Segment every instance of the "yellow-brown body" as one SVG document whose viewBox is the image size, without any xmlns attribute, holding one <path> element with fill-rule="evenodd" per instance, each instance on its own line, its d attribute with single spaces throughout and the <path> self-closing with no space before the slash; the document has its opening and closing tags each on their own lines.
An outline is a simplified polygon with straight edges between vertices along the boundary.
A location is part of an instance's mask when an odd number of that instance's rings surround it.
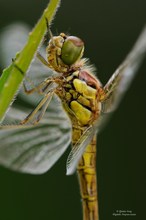
<svg viewBox="0 0 146 220">
<path fill-rule="evenodd" d="M 99 81 L 89 72 L 87 67 L 87 70 L 82 70 L 76 71 L 72 73 L 64 79 L 64 83 L 61 88 L 58 87 L 57 95 L 61 98 L 63 105 L 71 120 L 72 126 L 72 144 L 75 145 L 89 125 L 93 123 L 100 115 L 101 105 L 100 101 L 102 98 L 103 92 L 100 85 Z M 97 192 L 96 169 L 96 137 L 94 137 L 90 144 L 87 146 L 85 151 L 78 165 L 77 169 L 80 187 L 83 206 L 83 220 L 98 220 L 98 211 Z M 84 75 L 84 81 L 82 78 Z"/>
<path fill-rule="evenodd" d="M 96 137 L 94 137 L 90 144 L 87 146 L 85 151 L 79 163 L 78 168 L 77 167 L 79 181 L 81 194 L 82 199 L 83 211 L 83 219 L 86 220 L 97 220 L 99 219 L 98 210 L 97 189 L 96 170 Z"/>
<path fill-rule="evenodd" d="M 100 114 L 101 108 L 101 102 L 104 96 L 104 92 L 98 79 L 93 75 L 93 69 L 86 64 L 86 59 L 80 59 L 82 55 L 84 49 L 83 42 L 79 38 L 73 37 L 69 37 L 69 41 L 67 36 L 61 33 L 60 36 L 52 38 L 47 48 L 48 60 L 49 66 L 58 72 L 62 74 L 54 80 L 58 85 L 56 88 L 55 92 L 60 98 L 62 102 L 63 106 L 70 118 L 72 126 L 72 143 L 74 147 L 84 133 L 98 118 Z M 91 142 L 86 148 L 79 162 L 77 169 L 80 186 L 83 208 L 83 220 L 98 220 L 98 211 L 97 192 L 96 169 L 96 137 L 94 137 Z M 67 57 L 72 57 L 72 46 L 73 50 L 77 51 L 79 55 L 77 55 L 76 62 L 69 66 L 70 58 L 68 61 Z M 65 52 L 63 57 L 62 55 L 62 47 Z M 69 42 L 69 48 L 67 47 Z"/>
</svg>

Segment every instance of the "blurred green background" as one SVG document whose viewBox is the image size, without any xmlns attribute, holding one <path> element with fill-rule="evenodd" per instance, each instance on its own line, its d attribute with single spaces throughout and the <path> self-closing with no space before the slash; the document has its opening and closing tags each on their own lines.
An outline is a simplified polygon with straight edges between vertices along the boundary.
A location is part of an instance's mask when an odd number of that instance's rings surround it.
<svg viewBox="0 0 146 220">
<path fill-rule="evenodd" d="M 98 185 L 99 193 L 99 206 L 100 220 L 125 219 L 146 219 L 143 200 L 146 195 L 145 160 L 146 134 L 146 100 L 145 96 L 146 92 L 146 62 L 144 62 L 130 88 L 123 100 L 119 108 L 115 113 L 110 121 L 98 138 L 97 157 Z M 146 0 L 132 0 L 122 1 L 116 0 L 104 1 L 94 0 L 90 1 L 78 0 L 63 0 L 52 26 L 52 30 L 54 35 L 62 32 L 66 32 L 80 37 L 84 40 L 86 48 L 85 52 L 85 56 L 90 58 L 92 64 L 93 62 L 98 70 L 98 76 L 104 84 L 124 58 L 133 45 L 146 21 Z M 73 220 L 82 219 L 81 204 L 76 174 L 68 177 L 65 174 L 65 167 L 68 150 L 64 155 L 50 171 L 43 175 L 37 176 L 21 174 L 0 168 L 0 220 L 52 220 L 65 219 Z M 16 21 L 22 21 L 27 23 L 32 26 L 35 24 L 49 0 L 31 0 L 27 1 L 13 0 L 0 0 L 0 31 L 7 25 Z M 116 217 L 112 215 L 117 210 L 130 210 L 134 213 L 136 213 L 136 217 Z"/>
</svg>

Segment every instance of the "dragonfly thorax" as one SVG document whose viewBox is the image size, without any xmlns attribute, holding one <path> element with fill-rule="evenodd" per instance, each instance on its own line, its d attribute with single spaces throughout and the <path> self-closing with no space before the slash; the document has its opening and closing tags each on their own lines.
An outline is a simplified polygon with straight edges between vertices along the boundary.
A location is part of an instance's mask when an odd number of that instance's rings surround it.
<svg viewBox="0 0 146 220">
<path fill-rule="evenodd" d="M 83 54 L 84 49 L 84 45 L 83 41 L 79 38 L 74 36 L 68 36 L 63 33 L 62 33 L 58 36 L 52 37 L 50 41 L 46 50 L 47 55 L 47 59 L 50 66 L 52 68 L 56 71 L 61 73 L 65 73 L 69 71 L 71 69 L 77 69 L 81 66 L 81 62 L 79 62 Z"/>
<path fill-rule="evenodd" d="M 63 84 L 61 84 L 58 88 L 57 94 L 61 99 L 64 107 L 70 118 L 71 118 L 72 124 L 76 124 L 78 123 L 82 128 L 82 126 L 86 126 L 93 123 L 93 121 L 97 119 L 97 118 L 100 114 L 101 108 L 101 102 L 102 90 L 101 85 L 98 79 L 95 78 L 90 72 L 87 67 L 87 69 L 80 69 L 71 73 L 67 76 L 65 78 Z"/>
</svg>

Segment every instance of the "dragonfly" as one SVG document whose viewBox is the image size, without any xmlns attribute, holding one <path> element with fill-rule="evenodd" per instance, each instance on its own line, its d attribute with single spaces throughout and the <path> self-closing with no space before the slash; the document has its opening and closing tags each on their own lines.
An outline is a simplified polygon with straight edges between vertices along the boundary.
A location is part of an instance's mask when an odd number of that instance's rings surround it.
<svg viewBox="0 0 146 220">
<path fill-rule="evenodd" d="M 83 220 L 99 220 L 97 188 L 96 171 L 96 137 L 103 124 L 108 118 L 117 108 L 122 98 L 129 86 L 146 53 L 146 28 L 144 28 L 133 48 L 122 63 L 113 74 L 104 87 L 96 75 L 96 70 L 89 63 L 88 58 L 83 58 L 84 46 L 84 42 L 79 38 L 75 36 L 70 36 L 63 33 L 57 36 L 51 35 L 49 42 L 46 48 L 46 59 L 43 53 L 37 52 L 36 57 L 33 61 L 27 75 L 19 94 L 21 101 L 19 104 L 15 101 L 0 126 L 0 164 L 7 168 L 20 172 L 34 174 L 41 174 L 49 170 L 57 161 L 71 144 L 71 151 L 67 160 L 67 175 L 70 175 L 77 171 L 81 194 L 83 210 Z M 23 108 L 20 104 L 23 103 Z"/>
</svg>

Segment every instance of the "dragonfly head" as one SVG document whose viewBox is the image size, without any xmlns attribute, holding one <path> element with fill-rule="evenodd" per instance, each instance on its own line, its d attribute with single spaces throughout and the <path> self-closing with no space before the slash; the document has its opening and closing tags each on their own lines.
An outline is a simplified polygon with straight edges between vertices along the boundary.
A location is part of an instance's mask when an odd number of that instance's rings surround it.
<svg viewBox="0 0 146 220">
<path fill-rule="evenodd" d="M 58 36 L 53 36 L 49 42 L 49 44 L 47 48 L 48 60 L 48 61 L 55 70 L 58 70 L 59 65 L 61 69 L 64 67 L 69 67 L 73 65 L 78 61 L 80 60 L 83 55 L 84 49 L 84 45 L 83 41 L 79 38 L 74 36 L 68 36 L 63 33 L 62 33 Z M 63 70 L 59 71 L 60 72 Z"/>
<path fill-rule="evenodd" d="M 82 40 L 80 38 L 73 36 L 66 36 L 66 37 L 63 44 L 61 51 L 61 58 L 63 62 L 67 65 L 72 65 L 78 61 L 83 55 L 84 48 L 84 44 Z"/>
</svg>

